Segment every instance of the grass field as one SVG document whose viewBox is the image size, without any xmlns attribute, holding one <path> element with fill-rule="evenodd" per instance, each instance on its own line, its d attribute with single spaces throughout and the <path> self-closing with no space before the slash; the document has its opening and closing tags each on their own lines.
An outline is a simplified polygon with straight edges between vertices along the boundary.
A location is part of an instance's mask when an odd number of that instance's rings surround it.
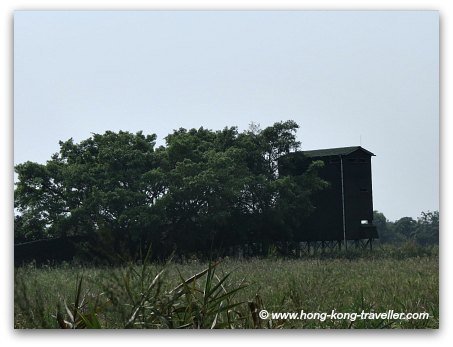
<svg viewBox="0 0 453 347">
<path fill-rule="evenodd" d="M 201 272 L 210 265 L 196 262 L 140 265 L 118 268 L 93 268 L 64 265 L 56 267 L 24 267 L 15 269 L 14 328 L 57 328 L 65 324 L 69 327 L 114 328 L 302 328 L 439 328 L 439 279 L 437 254 L 407 255 L 398 252 L 384 255 L 376 250 L 372 255 L 355 257 L 351 259 L 314 257 L 303 259 L 278 259 L 224 260 L 207 271 Z M 407 313 L 428 312 L 431 317 L 426 320 L 377 319 L 373 320 L 320 319 L 260 319 L 257 313 L 263 309 L 272 312 L 332 312 L 386 312 L 390 310 Z M 191 276 L 198 273 L 200 277 L 187 282 Z"/>
</svg>

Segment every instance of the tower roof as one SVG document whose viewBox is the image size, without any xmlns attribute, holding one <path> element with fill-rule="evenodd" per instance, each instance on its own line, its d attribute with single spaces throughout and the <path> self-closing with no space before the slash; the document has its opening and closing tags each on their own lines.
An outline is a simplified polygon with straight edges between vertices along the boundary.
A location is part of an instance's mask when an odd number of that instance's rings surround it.
<svg viewBox="0 0 453 347">
<path fill-rule="evenodd" d="M 348 155 L 356 151 L 360 150 L 371 156 L 375 156 L 373 153 L 365 149 L 360 146 L 354 146 L 350 147 L 344 147 L 336 148 L 322 149 L 316 150 L 302 151 L 303 154 L 308 157 L 320 157 L 331 156 Z"/>
</svg>

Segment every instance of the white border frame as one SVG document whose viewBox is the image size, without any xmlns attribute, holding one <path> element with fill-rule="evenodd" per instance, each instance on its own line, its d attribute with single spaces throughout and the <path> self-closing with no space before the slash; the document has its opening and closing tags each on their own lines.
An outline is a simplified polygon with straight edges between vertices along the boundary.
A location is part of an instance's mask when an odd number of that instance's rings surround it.
<svg viewBox="0 0 453 347">
<path fill-rule="evenodd" d="M 450 277 L 448 273 L 452 258 L 452 252 L 446 247 L 451 247 L 453 230 L 449 212 L 451 193 L 451 181 L 445 178 L 453 176 L 451 161 L 447 160 L 453 139 L 447 135 L 451 129 L 451 101 L 447 99 L 452 74 L 447 65 L 451 61 L 452 24 L 452 2 L 443 0 L 388 0 L 350 1 L 320 0 L 316 1 L 292 0 L 230 0 L 209 1 L 155 0 L 142 1 L 138 0 L 123 1 L 113 0 L 73 0 L 61 1 L 1 0 L 0 4 L 2 29 L 0 38 L 2 57 L 1 71 L 2 81 L 0 94 L 1 98 L 2 116 L 0 120 L 0 147 L 2 164 L 0 174 L 0 220 L 2 224 L 0 245 L 2 286 L 0 306 L 4 314 L 0 315 L 0 334 L 2 343 L 6 346 L 13 345 L 76 346 L 108 343 L 109 346 L 120 346 L 126 344 L 174 344 L 215 345 L 222 344 L 229 345 L 243 340 L 245 344 L 274 345 L 289 345 L 332 344 L 336 347 L 396 345 L 432 345 L 453 340 L 452 320 L 449 316 L 453 313 L 450 295 L 453 291 Z M 77 333 L 77 337 L 60 331 L 18 331 L 13 329 L 13 269 L 12 265 L 13 223 L 13 49 L 13 11 L 18 10 L 43 10 L 45 9 L 110 10 L 141 9 L 146 10 L 201 9 L 273 10 L 438 10 L 440 14 L 440 54 L 441 60 L 440 95 L 440 190 L 441 227 L 440 290 L 440 329 L 436 331 L 421 330 L 417 331 L 400 330 L 396 331 L 385 331 L 365 330 L 352 332 L 340 330 L 334 331 L 309 331 L 305 330 L 272 332 L 264 331 L 209 332 L 143 331 L 106 331 Z"/>
</svg>

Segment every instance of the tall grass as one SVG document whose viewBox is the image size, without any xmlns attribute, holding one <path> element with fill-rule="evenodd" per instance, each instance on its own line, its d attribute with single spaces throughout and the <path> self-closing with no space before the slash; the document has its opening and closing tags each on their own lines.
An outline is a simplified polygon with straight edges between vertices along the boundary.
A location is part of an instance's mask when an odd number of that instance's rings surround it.
<svg viewBox="0 0 453 347">
<path fill-rule="evenodd" d="M 15 328 L 57 328 L 61 327 L 108 328 L 322 328 L 439 328 L 439 300 L 438 257 L 431 254 L 404 258 L 395 253 L 393 257 L 368 256 L 355 259 L 335 259 L 309 258 L 301 260 L 277 259 L 224 260 L 220 264 L 191 262 L 183 264 L 171 263 L 161 265 L 147 263 L 114 268 L 91 268 L 66 265 L 62 266 L 37 268 L 32 266 L 15 269 Z M 272 312 L 330 312 L 334 309 L 338 312 L 384 312 L 391 310 L 398 312 L 430 312 L 429 320 L 357 320 L 353 322 L 346 320 L 284 320 L 280 321 L 262 320 L 257 313 L 262 309 Z"/>
</svg>

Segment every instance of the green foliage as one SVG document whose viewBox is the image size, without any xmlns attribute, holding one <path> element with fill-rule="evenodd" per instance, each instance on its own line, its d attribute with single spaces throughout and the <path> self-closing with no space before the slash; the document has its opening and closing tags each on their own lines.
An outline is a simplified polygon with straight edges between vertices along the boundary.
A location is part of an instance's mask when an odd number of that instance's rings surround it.
<svg viewBox="0 0 453 347">
<path fill-rule="evenodd" d="M 417 221 L 417 226 L 414 237 L 417 242 L 424 245 L 428 244 L 439 243 L 439 211 L 429 212 L 422 212 L 421 218 L 420 216 Z"/>
<path fill-rule="evenodd" d="M 224 260 L 221 264 L 190 262 L 183 264 L 171 262 L 164 265 L 149 263 L 112 268 L 84 268 L 65 265 L 53 268 L 22 267 L 15 270 L 14 328 L 208 328 L 336 328 L 340 329 L 357 328 L 389 328 L 406 329 L 439 327 L 439 295 L 438 256 L 431 250 L 411 254 L 412 250 L 388 245 L 372 254 L 366 252 L 352 261 L 348 259 L 324 259 L 316 257 L 299 260 L 265 259 L 252 259 L 245 261 Z M 330 312 L 334 309 L 338 312 L 386 312 L 391 309 L 397 312 L 429 312 L 429 320 L 334 320 L 263 320 L 258 316 L 261 308 L 271 312 Z"/>
<path fill-rule="evenodd" d="M 91 297 L 89 292 L 84 294 L 82 291 L 83 275 L 77 282 L 76 292 L 74 301 L 69 307 L 65 300 L 64 303 L 64 307 L 67 315 L 67 319 L 62 311 L 61 304 L 57 303 L 57 310 L 56 319 L 60 328 L 63 329 L 83 329 L 87 328 L 92 329 L 100 329 L 102 328 L 99 315 L 110 302 L 102 299 L 102 294 L 94 296 L 96 298 Z"/>
<path fill-rule="evenodd" d="M 235 300 L 236 294 L 247 286 L 243 282 L 233 288 L 228 282 L 229 273 L 220 278 L 215 273 L 215 269 L 218 264 L 209 263 L 208 268 L 186 279 L 179 273 L 180 284 L 171 290 L 162 290 L 164 269 L 155 275 L 145 262 L 140 269 L 131 266 L 122 273 L 121 280 L 114 288 L 90 297 L 88 292 L 84 294 L 82 288 L 82 277 L 78 280 L 74 302 L 70 307 L 64 302 L 66 313 L 62 311 L 59 303 L 56 318 L 59 328 L 66 329 L 97 329 L 104 328 L 103 324 L 108 324 L 108 310 L 113 305 L 122 306 L 123 311 L 121 328 L 132 329 L 167 328 L 192 328 L 197 329 L 240 328 L 245 327 L 249 319 L 234 309 L 245 303 Z"/>
<path fill-rule="evenodd" d="M 380 243 L 402 244 L 406 247 L 413 248 L 422 245 L 439 245 L 439 211 L 434 211 L 422 212 L 420 217 L 416 221 L 410 217 L 404 217 L 394 222 L 388 221 L 384 215 L 380 212 L 374 210 L 374 216 L 373 223 L 377 228 L 379 235 Z"/>
<path fill-rule="evenodd" d="M 295 232 L 312 210 L 311 195 L 327 184 L 316 175 L 321 163 L 315 163 L 300 176 L 278 177 L 278 161 L 280 157 L 299 148 L 300 144 L 296 139 L 297 124 L 293 121 L 277 123 L 262 130 L 255 126 L 240 134 L 235 126 L 218 131 L 201 128 L 187 130 L 182 128 L 165 137 L 166 145 L 155 149 L 156 136 L 136 133 L 108 131 L 104 134 L 95 134 L 77 144 L 71 139 L 60 143 L 60 150 L 45 164 L 27 162 L 16 166 L 18 180 L 15 191 L 15 207 L 18 212 L 15 221 L 15 242 L 79 235 L 91 237 L 90 248 L 86 253 L 110 255 L 133 260 L 145 249 L 151 247 L 154 258 L 164 259 L 174 252 L 178 255 L 195 255 L 207 258 L 225 253 L 229 248 L 248 243 L 263 243 L 262 252 L 267 252 L 268 245 L 278 241 L 291 241 Z"/>
</svg>

